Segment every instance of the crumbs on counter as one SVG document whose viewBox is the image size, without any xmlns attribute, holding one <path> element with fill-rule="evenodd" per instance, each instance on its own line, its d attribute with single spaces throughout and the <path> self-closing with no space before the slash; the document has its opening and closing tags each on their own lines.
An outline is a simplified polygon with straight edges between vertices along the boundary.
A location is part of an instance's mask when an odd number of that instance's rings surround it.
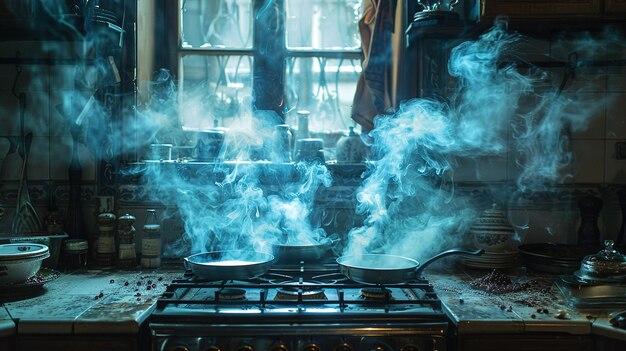
<svg viewBox="0 0 626 351">
<path fill-rule="evenodd" d="M 470 284 L 473 288 L 495 294 L 499 294 L 520 291 L 530 288 L 530 283 L 515 283 L 506 275 L 494 269 L 493 271 L 479 278 L 472 280 Z"/>
</svg>

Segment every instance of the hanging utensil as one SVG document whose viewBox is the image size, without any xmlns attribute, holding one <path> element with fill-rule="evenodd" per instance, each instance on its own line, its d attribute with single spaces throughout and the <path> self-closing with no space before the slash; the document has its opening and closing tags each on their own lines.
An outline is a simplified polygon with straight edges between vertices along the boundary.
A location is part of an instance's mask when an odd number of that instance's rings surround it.
<svg viewBox="0 0 626 351">
<path fill-rule="evenodd" d="M 12 234 L 40 232 L 41 230 L 41 223 L 37 213 L 30 199 L 27 180 L 27 169 L 28 157 L 32 141 L 32 133 L 28 133 L 23 139 L 23 151 L 19 151 L 21 155 L 23 152 L 23 161 L 18 192 L 16 211 L 12 224 Z"/>
</svg>

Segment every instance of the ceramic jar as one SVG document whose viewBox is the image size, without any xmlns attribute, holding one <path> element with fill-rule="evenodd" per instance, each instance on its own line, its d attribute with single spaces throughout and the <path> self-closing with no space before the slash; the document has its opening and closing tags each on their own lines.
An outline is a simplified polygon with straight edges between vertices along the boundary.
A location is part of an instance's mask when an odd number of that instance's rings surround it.
<svg viewBox="0 0 626 351">
<path fill-rule="evenodd" d="M 338 140 L 336 147 L 336 154 L 337 162 L 342 163 L 359 163 L 365 160 L 367 153 L 367 147 L 359 134 L 354 131 L 354 127 L 351 126 L 349 132 Z"/>
<path fill-rule="evenodd" d="M 481 213 L 480 217 L 476 219 L 470 230 L 470 235 L 472 236 L 475 246 L 480 249 L 491 250 L 500 250 L 508 246 L 510 239 L 515 236 L 515 231 L 508 221 L 505 213 L 498 204 L 493 204 L 491 208 Z"/>
</svg>

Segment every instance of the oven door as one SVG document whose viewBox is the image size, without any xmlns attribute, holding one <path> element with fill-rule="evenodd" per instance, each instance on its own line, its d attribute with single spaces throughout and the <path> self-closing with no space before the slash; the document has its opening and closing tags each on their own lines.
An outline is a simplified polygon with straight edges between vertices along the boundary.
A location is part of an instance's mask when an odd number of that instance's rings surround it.
<svg viewBox="0 0 626 351">
<path fill-rule="evenodd" d="M 201 324 L 170 324 L 150 323 L 153 351 L 214 351 L 225 350 L 252 351 L 260 350 L 293 351 L 341 350 L 420 351 L 445 350 L 445 338 L 447 330 L 447 323 L 435 322 L 437 323 L 390 323 L 350 324 L 339 323 L 333 324 L 247 324 L 227 325 Z"/>
</svg>

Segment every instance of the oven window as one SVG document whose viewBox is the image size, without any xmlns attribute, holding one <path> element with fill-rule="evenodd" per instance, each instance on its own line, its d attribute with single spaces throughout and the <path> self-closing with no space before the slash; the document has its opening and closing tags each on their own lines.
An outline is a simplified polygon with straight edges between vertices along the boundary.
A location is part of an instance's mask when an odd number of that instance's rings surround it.
<svg viewBox="0 0 626 351">
<path fill-rule="evenodd" d="M 179 9 L 178 73 L 180 92 L 180 115 L 184 130 L 206 129 L 214 126 L 227 127 L 249 123 L 254 110 L 273 110 L 290 125 L 297 126 L 296 111 L 310 110 L 309 129 L 314 132 L 327 132 L 347 129 L 353 123 L 350 117 L 350 109 L 361 67 L 361 46 L 358 24 L 361 13 L 361 0 L 182 0 Z"/>
</svg>

